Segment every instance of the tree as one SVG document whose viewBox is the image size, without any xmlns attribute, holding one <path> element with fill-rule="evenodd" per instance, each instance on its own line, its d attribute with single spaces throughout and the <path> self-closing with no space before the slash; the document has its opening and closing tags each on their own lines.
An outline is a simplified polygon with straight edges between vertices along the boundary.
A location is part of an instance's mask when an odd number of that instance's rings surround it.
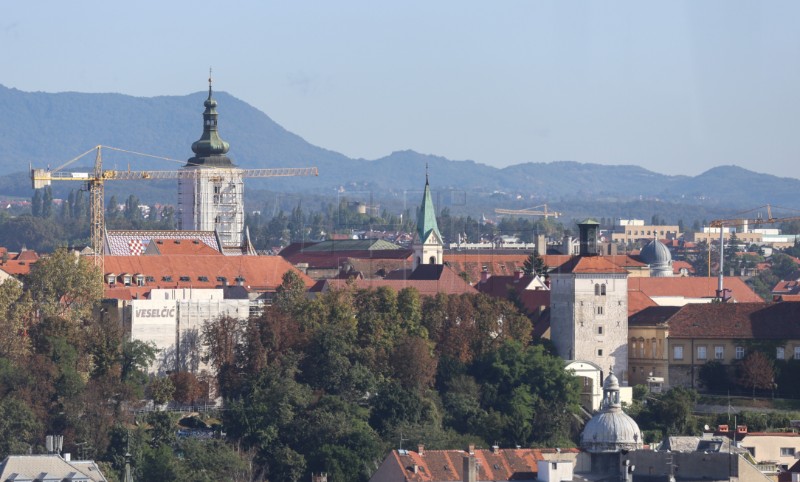
<svg viewBox="0 0 800 482">
<path fill-rule="evenodd" d="M 57 316 L 75 320 L 88 320 L 91 316 L 92 310 L 101 299 L 103 290 L 101 274 L 88 258 L 78 256 L 64 249 L 59 249 L 51 256 L 38 261 L 32 266 L 26 281 L 26 288 L 31 294 L 32 300 L 43 317 L 50 316 Z"/>
<path fill-rule="evenodd" d="M 538 276 L 546 276 L 549 269 L 541 256 L 537 253 L 531 253 L 524 263 L 523 268 L 523 272 L 528 275 L 536 274 Z"/>
<path fill-rule="evenodd" d="M 34 194 L 32 198 L 32 216 L 37 217 L 42 217 L 42 193 L 41 189 L 35 189 Z"/>
<path fill-rule="evenodd" d="M 717 361 L 708 361 L 699 369 L 699 379 L 706 388 L 711 391 L 721 391 L 730 388 L 730 379 L 725 365 Z"/>
<path fill-rule="evenodd" d="M 156 405 L 162 405 L 172 400 L 175 392 L 175 387 L 171 379 L 167 377 L 162 377 L 158 378 L 154 378 L 150 383 L 148 390 L 150 397 Z"/>
<path fill-rule="evenodd" d="M 46 186 L 43 193 L 42 200 L 41 216 L 44 218 L 50 218 L 53 214 L 53 201 L 52 190 L 50 186 Z"/>
<path fill-rule="evenodd" d="M 772 361 L 761 351 L 754 350 L 743 360 L 740 366 L 739 381 L 740 385 L 746 388 L 752 389 L 753 398 L 755 398 L 755 389 L 769 389 L 773 386 L 775 375 L 775 371 Z"/>
</svg>

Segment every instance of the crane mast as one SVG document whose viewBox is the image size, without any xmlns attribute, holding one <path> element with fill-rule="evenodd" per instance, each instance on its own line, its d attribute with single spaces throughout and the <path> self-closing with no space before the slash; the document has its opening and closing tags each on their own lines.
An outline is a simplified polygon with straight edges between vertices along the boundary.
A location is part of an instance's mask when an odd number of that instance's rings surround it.
<svg viewBox="0 0 800 482">
<path fill-rule="evenodd" d="M 772 206 L 768 204 L 750 211 L 750 212 L 766 208 L 766 217 L 722 219 L 714 220 L 709 223 L 709 227 L 715 228 L 719 228 L 720 233 L 719 244 L 719 263 L 718 286 L 716 293 L 716 297 L 722 301 L 726 301 L 724 283 L 724 232 L 726 227 L 753 226 L 798 220 L 800 216 L 794 216 L 777 218 L 772 215 Z M 710 247 L 709 249 L 709 266 L 710 264 Z"/>
</svg>

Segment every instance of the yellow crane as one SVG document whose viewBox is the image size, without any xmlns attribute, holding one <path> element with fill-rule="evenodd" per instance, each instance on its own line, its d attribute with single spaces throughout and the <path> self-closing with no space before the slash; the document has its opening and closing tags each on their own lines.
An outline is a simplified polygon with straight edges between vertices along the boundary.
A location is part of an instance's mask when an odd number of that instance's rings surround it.
<svg viewBox="0 0 800 482">
<path fill-rule="evenodd" d="M 716 294 L 717 299 L 727 302 L 726 291 L 724 287 L 724 236 L 725 228 L 731 227 L 752 226 L 759 226 L 765 224 L 770 224 L 800 220 L 800 216 L 779 217 L 779 218 L 773 216 L 771 204 L 763 206 L 743 212 L 741 217 L 736 218 L 712 220 L 708 225 L 712 228 L 718 228 L 720 236 L 719 243 L 719 264 L 718 287 Z M 709 247 L 708 254 L 708 276 L 711 276 L 711 256 Z M 748 215 L 752 216 L 752 213 L 756 213 L 756 217 L 747 217 Z"/>
<path fill-rule="evenodd" d="M 546 219 L 549 217 L 558 218 L 562 213 L 554 211 L 549 211 L 547 203 L 529 208 L 518 210 L 505 209 L 499 208 L 495 209 L 496 214 L 512 215 L 517 216 L 542 216 Z M 537 208 L 543 208 L 543 210 L 537 210 Z"/>
<path fill-rule="evenodd" d="M 107 146 L 98 145 L 52 170 L 31 168 L 31 177 L 33 188 L 38 189 L 51 185 L 51 181 L 77 181 L 86 183 L 90 194 L 90 239 L 95 265 L 104 268 L 103 238 L 105 229 L 104 210 L 104 182 L 114 180 L 146 180 L 191 179 L 199 177 L 204 169 L 192 169 L 169 171 L 102 170 L 102 149 L 106 149 L 181 163 L 186 162 L 168 158 L 140 153 Z M 243 177 L 252 178 L 299 176 L 318 176 L 317 167 L 301 168 L 246 169 L 214 167 L 219 171 L 234 171 Z M 93 172 L 69 172 L 61 170 L 95 150 L 96 152 Z"/>
</svg>

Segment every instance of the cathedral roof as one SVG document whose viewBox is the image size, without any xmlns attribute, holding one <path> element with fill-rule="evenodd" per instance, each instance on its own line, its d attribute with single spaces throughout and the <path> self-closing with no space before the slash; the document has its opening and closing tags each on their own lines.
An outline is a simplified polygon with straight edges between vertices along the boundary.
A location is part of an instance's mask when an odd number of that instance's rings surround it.
<svg viewBox="0 0 800 482">
<path fill-rule="evenodd" d="M 442 237 L 437 224 L 435 212 L 428 180 L 426 174 L 426 182 L 424 190 L 422 205 L 421 205 L 418 213 L 417 226 L 420 242 L 425 242 L 432 232 L 435 232 L 440 241 Z"/>
</svg>

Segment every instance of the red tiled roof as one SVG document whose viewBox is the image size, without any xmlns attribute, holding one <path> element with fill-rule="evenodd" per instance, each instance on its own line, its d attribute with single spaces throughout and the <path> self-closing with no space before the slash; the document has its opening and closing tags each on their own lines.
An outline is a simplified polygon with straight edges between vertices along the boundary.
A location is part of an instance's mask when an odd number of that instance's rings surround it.
<svg viewBox="0 0 800 482">
<path fill-rule="evenodd" d="M 399 291 L 407 287 L 415 287 L 422 296 L 433 296 L 439 293 L 450 294 L 477 294 L 478 292 L 475 288 L 458 276 L 448 265 L 422 265 L 406 279 L 357 279 L 353 280 L 335 279 L 325 281 L 325 286 L 331 289 L 345 289 L 350 281 L 357 289 L 376 289 L 380 287 L 387 287 Z M 425 271 L 426 275 L 436 271 L 436 279 L 432 276 L 420 277 L 420 271 Z"/>
<path fill-rule="evenodd" d="M 790 302 L 800 301 L 800 294 L 795 294 L 791 295 L 786 294 L 782 295 L 778 295 L 776 300 L 774 301 L 784 301 L 782 302 L 792 301 Z"/>
<path fill-rule="evenodd" d="M 647 308 L 657 306 L 657 303 L 641 291 L 628 291 L 628 315 L 629 317 Z"/>
<path fill-rule="evenodd" d="M 156 238 L 151 240 L 151 246 L 154 246 L 160 255 L 214 255 L 223 256 L 221 252 L 204 243 L 202 239 L 164 239 Z"/>
<path fill-rule="evenodd" d="M 35 262 L 24 261 L 10 260 L 0 265 L 0 269 L 11 275 L 18 276 L 23 275 L 27 275 L 30 271 L 31 265 Z"/>
<path fill-rule="evenodd" d="M 692 265 L 686 261 L 680 260 L 676 260 L 678 261 L 673 261 L 673 270 L 674 274 L 680 274 L 681 269 L 685 268 L 689 273 L 694 273 L 695 271 Z"/>
<path fill-rule="evenodd" d="M 387 476 L 375 482 L 402 480 L 410 482 L 446 482 L 463 480 L 463 459 L 469 453 L 459 450 L 425 450 L 424 455 L 411 451 L 399 451 L 395 450 L 387 456 L 379 472 Z M 474 450 L 474 455 L 479 469 L 478 480 L 501 481 L 526 480 L 534 480 L 538 472 L 537 461 L 546 459 L 544 454 L 556 454 L 556 449 L 515 449 L 481 450 Z M 560 449 L 562 454 L 577 454 L 579 449 Z M 416 466 L 417 470 L 412 469 Z"/>
<path fill-rule="evenodd" d="M 602 256 L 578 256 L 570 258 L 570 260 L 554 269 L 552 273 L 565 273 L 588 274 L 598 273 L 599 274 L 620 274 L 627 273 L 627 270 L 613 263 L 608 257 Z"/>
<path fill-rule="evenodd" d="M 772 292 L 774 294 L 800 294 L 800 281 L 796 280 L 781 280 L 773 287 Z"/>
<path fill-rule="evenodd" d="M 144 291 L 156 288 L 215 288 L 223 285 L 216 277 L 224 277 L 229 284 L 234 284 L 238 277 L 244 278 L 243 284 L 257 291 L 273 291 L 282 281 L 282 276 L 289 270 L 296 271 L 308 288 L 315 282 L 279 256 L 238 256 L 234 257 L 220 256 L 165 255 L 159 256 L 105 256 L 105 274 L 113 273 L 118 276 L 125 273 L 151 276 L 154 280 L 145 284 Z M 171 282 L 163 279 L 167 276 L 171 277 Z M 181 281 L 181 277 L 188 277 L 188 281 Z"/>
<path fill-rule="evenodd" d="M 653 326 L 664 323 L 682 307 L 668 306 L 650 306 L 629 317 L 628 322 L 629 326 Z"/>
<path fill-rule="evenodd" d="M 32 250 L 26 250 L 19 253 L 14 259 L 18 261 L 22 261 L 33 262 L 38 260 L 39 258 L 38 254 Z"/>
<path fill-rule="evenodd" d="M 629 297 L 632 291 L 640 291 L 650 297 L 679 296 L 687 298 L 712 298 L 716 296 L 718 278 L 700 277 L 633 277 L 628 280 Z M 740 277 L 724 277 L 724 288 L 732 290 L 731 295 L 733 299 L 739 302 L 764 302 Z"/>
<path fill-rule="evenodd" d="M 771 340 L 800 340 L 800 302 L 784 302 L 775 304 L 755 303 L 725 303 L 689 304 L 684 306 L 668 320 L 671 338 L 722 338 Z"/>
</svg>

